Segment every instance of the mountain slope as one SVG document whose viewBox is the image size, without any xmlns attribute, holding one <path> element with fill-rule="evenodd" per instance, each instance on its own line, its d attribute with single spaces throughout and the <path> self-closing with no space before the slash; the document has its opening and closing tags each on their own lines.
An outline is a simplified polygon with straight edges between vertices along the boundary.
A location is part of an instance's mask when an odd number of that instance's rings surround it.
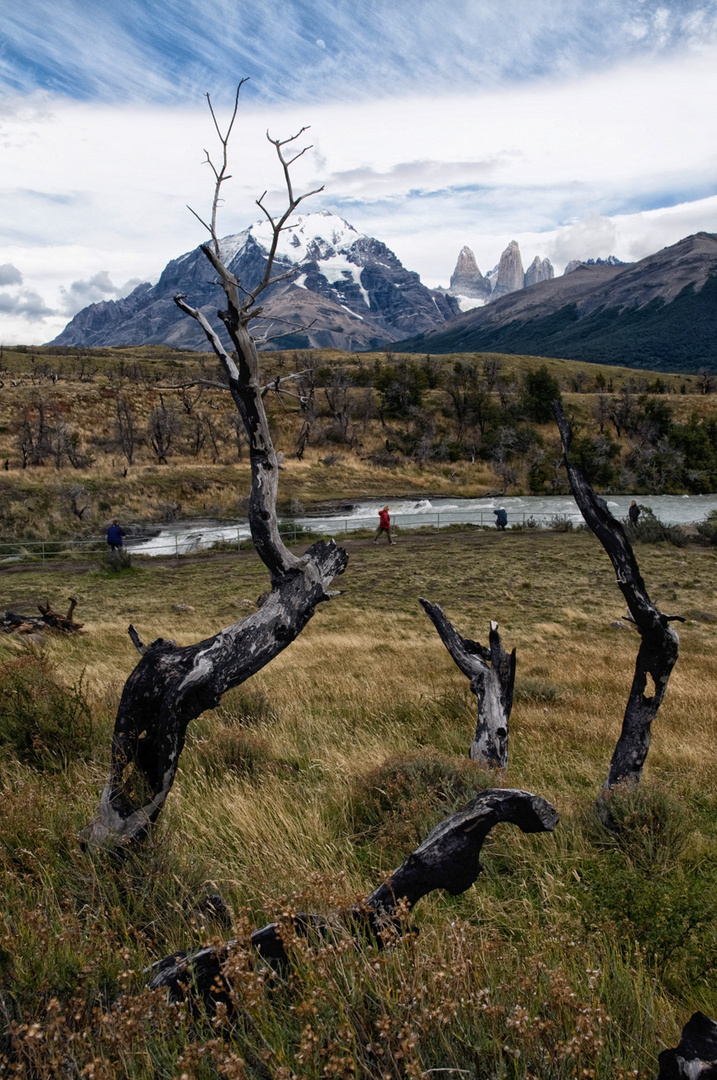
<svg viewBox="0 0 717 1080">
<path fill-rule="evenodd" d="M 254 324 L 256 333 L 271 338 L 281 333 L 277 348 L 334 347 L 350 351 L 376 348 L 410 334 L 420 333 L 458 313 L 458 302 L 421 284 L 418 274 L 408 271 L 384 243 L 359 233 L 343 219 L 326 212 L 298 216 L 291 227 L 282 232 L 273 271 L 275 277 L 298 266 L 297 276 L 273 286 L 262 295 L 263 320 Z M 156 285 L 142 284 L 123 300 L 99 302 L 81 310 L 51 344 L 91 346 L 165 344 L 188 349 L 207 349 L 206 339 L 195 321 L 182 314 L 172 300 L 179 293 L 185 294 L 193 306 L 199 307 L 216 326 L 216 311 L 225 298 L 202 251 L 198 248 L 168 263 Z M 267 221 L 262 221 L 220 242 L 223 260 L 245 289 L 253 289 L 262 280 L 272 236 Z"/>
<path fill-rule="evenodd" d="M 500 351 L 586 360 L 660 370 L 695 371 L 704 368 L 717 372 L 717 235 L 701 232 L 631 265 L 582 265 L 568 275 L 545 281 L 464 314 L 441 327 L 396 344 L 401 350 L 441 353 L 456 351 Z"/>
</svg>

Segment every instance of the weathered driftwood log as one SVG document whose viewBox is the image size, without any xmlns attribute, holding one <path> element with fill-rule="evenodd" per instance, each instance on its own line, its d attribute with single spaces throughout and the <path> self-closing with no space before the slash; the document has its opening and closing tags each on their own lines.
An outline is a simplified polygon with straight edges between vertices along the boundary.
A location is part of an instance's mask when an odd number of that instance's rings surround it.
<svg viewBox="0 0 717 1080">
<path fill-rule="evenodd" d="M 401 931 L 395 917 L 399 901 L 411 908 L 425 895 L 436 889 L 444 889 L 454 896 L 462 893 L 474 883 L 482 868 L 479 861 L 483 843 L 490 830 L 499 822 L 511 822 L 527 833 L 553 831 L 559 819 L 557 811 L 543 798 L 521 790 L 497 789 L 482 792 L 462 810 L 446 818 L 407 859 L 356 908 L 329 916 L 298 913 L 293 919 L 293 927 L 274 922 L 251 934 L 251 943 L 261 956 L 271 963 L 287 963 L 289 958 L 284 942 L 287 928 L 303 936 L 314 935 L 324 937 L 340 926 L 359 937 L 368 936 L 381 947 L 381 933 L 389 928 L 392 936 Z M 151 968 L 150 988 L 167 987 L 174 998 L 182 997 L 190 989 L 211 1004 L 212 1000 L 226 1000 L 229 986 L 224 970 L 235 941 L 220 947 L 212 946 L 190 953 L 177 953 L 158 962 Z"/>
<path fill-rule="evenodd" d="M 660 1068 L 657 1080 L 717 1080 L 717 1024 L 701 1012 L 695 1012 L 683 1029 L 680 1042 L 676 1048 L 663 1051 L 657 1056 Z"/>
<path fill-rule="evenodd" d="M 74 621 L 73 614 L 77 604 L 77 599 L 70 597 L 67 615 L 63 616 L 52 609 L 49 599 L 45 601 L 45 605 L 37 604 L 42 616 L 24 616 L 8 611 L 0 613 L 0 629 L 10 633 L 30 633 L 51 629 L 55 629 L 68 633 L 76 633 L 80 631 L 83 625 Z"/>
<path fill-rule="evenodd" d="M 509 654 L 505 651 L 495 621 L 490 622 L 489 647 L 461 636 L 445 615 L 441 607 L 419 597 L 424 609 L 433 623 L 446 648 L 458 667 L 469 680 L 471 691 L 477 696 L 478 708 L 477 725 L 469 753 L 471 759 L 493 767 L 506 768 L 508 761 L 508 745 L 509 721 L 512 707 L 516 659 L 515 649 Z"/>
<path fill-rule="evenodd" d="M 216 181 L 210 230 L 213 242 L 202 249 L 218 275 L 227 300 L 227 310 L 218 312 L 235 349 L 230 355 L 203 314 L 176 297 L 177 305 L 201 325 L 224 370 L 226 384 L 243 422 L 249 442 L 251 470 L 249 521 L 254 546 L 271 575 L 271 592 L 259 611 L 199 643 L 183 647 L 160 638 L 145 647 L 133 626 L 128 632 L 143 657 L 125 684 L 116 719 L 111 752 L 111 769 L 96 816 L 80 837 L 95 845 L 127 843 L 141 839 L 159 814 L 173 782 L 189 722 L 217 704 L 225 692 L 255 674 L 296 638 L 313 614 L 317 604 L 330 598 L 329 583 L 345 569 L 349 556 L 332 541 L 316 543 L 300 558 L 287 549 L 280 538 L 276 508 L 279 466 L 264 408 L 257 347 L 247 325 L 262 309 L 253 307 L 258 294 L 277 280 L 270 275 L 281 228 L 304 196 L 294 197 L 281 142 L 275 144 L 286 177 L 289 207 L 279 221 L 271 221 L 274 238 L 262 282 L 252 291 L 244 290 L 222 262 L 215 224 L 221 184 L 226 177 L 226 146 L 234 117 L 222 139 L 224 167 L 214 170 Z"/>
<path fill-rule="evenodd" d="M 642 637 L 632 685 L 624 717 L 622 730 L 614 752 L 605 786 L 609 788 L 622 781 L 639 782 L 651 739 L 651 725 L 663 700 L 671 671 L 678 657 L 679 637 L 669 623 L 674 620 L 683 621 L 682 617 L 664 615 L 650 599 L 631 546 L 622 526 L 610 513 L 604 500 L 597 496 L 583 471 L 569 459 L 571 430 L 559 403 L 554 402 L 554 413 L 560 433 L 568 476 L 573 494 L 585 521 L 604 547 L 614 566 L 618 585 L 626 601 L 632 622 Z M 654 693 L 648 697 L 648 676 L 652 679 Z"/>
</svg>

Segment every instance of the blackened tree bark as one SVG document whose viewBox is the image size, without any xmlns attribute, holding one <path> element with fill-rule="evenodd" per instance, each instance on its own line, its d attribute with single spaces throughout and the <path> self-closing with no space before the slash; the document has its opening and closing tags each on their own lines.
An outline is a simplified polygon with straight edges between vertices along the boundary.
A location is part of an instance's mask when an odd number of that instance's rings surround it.
<svg viewBox="0 0 717 1080">
<path fill-rule="evenodd" d="M 446 818 L 406 860 L 356 908 L 330 916 L 296 914 L 290 924 L 272 923 L 251 934 L 251 943 L 263 957 L 271 962 L 286 963 L 290 959 L 286 949 L 287 931 L 303 935 L 325 936 L 342 927 L 359 936 L 370 936 L 381 946 L 383 932 L 394 938 L 400 932 L 402 923 L 396 919 L 399 906 L 411 908 L 425 895 L 437 889 L 444 889 L 452 895 L 459 895 L 473 884 L 481 871 L 480 856 L 483 843 L 490 830 L 499 822 L 511 822 L 527 833 L 553 831 L 559 819 L 556 809 L 543 798 L 521 790 L 497 789 L 482 792 L 462 810 Z M 227 1000 L 230 988 L 224 970 L 234 941 L 222 946 L 212 946 L 190 953 L 177 953 L 158 962 L 152 967 L 151 988 L 167 987 L 174 998 L 183 998 L 189 986 L 210 1005 L 217 1000 Z"/>
<path fill-rule="evenodd" d="M 210 111 L 222 144 L 223 162 L 218 169 L 207 156 L 216 180 L 210 225 L 211 243 L 202 248 L 218 277 L 226 297 L 227 309 L 217 312 L 233 344 L 233 355 L 227 351 L 206 317 L 178 296 L 175 303 L 202 327 L 223 368 L 228 388 L 247 432 L 251 462 L 250 527 L 256 550 L 271 575 L 271 592 L 259 611 L 197 644 L 182 647 L 161 638 L 145 646 L 133 626 L 128 632 L 143 657 L 125 684 L 116 719 L 111 751 L 111 767 L 96 816 L 80 837 L 93 845 L 127 844 L 141 839 L 160 813 L 173 782 L 189 722 L 219 702 L 223 694 L 255 674 L 296 638 L 313 614 L 317 604 L 329 599 L 332 579 L 344 571 L 349 556 L 332 541 L 315 543 L 301 559 L 288 550 L 280 538 L 276 510 L 279 468 L 264 407 L 257 347 L 247 325 L 261 313 L 254 303 L 261 292 L 280 278 L 272 278 L 271 272 L 281 230 L 305 196 L 294 196 L 289 169 L 303 150 L 287 161 L 282 149 L 294 140 L 273 140 L 287 182 L 288 206 L 278 220 L 271 217 L 260 198 L 259 205 L 272 225 L 273 237 L 264 277 L 253 292 L 246 291 L 223 264 L 215 226 L 221 186 L 227 177 L 227 145 L 237 111 L 240 85 L 226 134 L 220 132 L 210 101 Z"/>
<path fill-rule="evenodd" d="M 610 513 L 604 500 L 597 496 L 584 472 L 570 460 L 571 429 L 559 403 L 554 402 L 554 413 L 561 438 L 567 472 L 573 494 L 585 521 L 604 547 L 614 566 L 618 585 L 625 598 L 632 622 L 641 636 L 632 685 L 623 721 L 622 730 L 613 755 L 605 787 L 610 788 L 623 781 L 639 782 L 651 739 L 651 726 L 665 695 L 670 674 L 678 657 L 679 637 L 669 623 L 674 620 L 685 621 L 679 616 L 669 616 L 662 613 L 650 599 L 633 551 L 622 526 Z M 653 694 L 648 696 L 648 675 L 653 684 Z"/>
<path fill-rule="evenodd" d="M 680 1042 L 676 1048 L 662 1051 L 658 1057 L 660 1070 L 656 1080 L 717 1080 L 717 1024 L 701 1012 L 695 1012 L 683 1029 Z"/>
<path fill-rule="evenodd" d="M 445 615 L 441 607 L 419 597 L 424 609 L 434 625 L 446 648 L 458 667 L 469 680 L 471 691 L 476 695 L 478 703 L 477 726 L 469 752 L 470 759 L 498 768 L 506 768 L 508 763 L 508 745 L 509 721 L 512 708 L 516 660 L 516 649 L 509 654 L 505 651 L 495 621 L 490 622 L 489 647 L 461 636 Z"/>
</svg>

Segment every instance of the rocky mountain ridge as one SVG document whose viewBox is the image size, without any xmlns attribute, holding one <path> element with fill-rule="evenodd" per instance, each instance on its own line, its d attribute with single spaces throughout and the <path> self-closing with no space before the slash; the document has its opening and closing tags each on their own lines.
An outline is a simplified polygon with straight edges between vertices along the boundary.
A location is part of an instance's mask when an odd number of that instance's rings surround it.
<svg viewBox="0 0 717 1080">
<path fill-rule="evenodd" d="M 465 245 L 460 251 L 446 294 L 456 299 L 463 311 L 471 309 L 496 300 L 501 297 L 554 277 L 554 269 L 549 259 L 536 256 L 528 269 L 524 272 L 519 244 L 513 239 L 502 253 L 498 264 L 484 276 L 478 267 L 473 251 Z"/>
<path fill-rule="evenodd" d="M 717 371 L 717 234 L 699 232 L 635 263 L 624 264 L 613 259 L 580 264 L 568 274 L 509 293 L 482 307 L 464 313 L 442 327 L 396 344 L 398 349 L 413 352 L 493 351 L 586 360 L 660 370 L 698 372 L 702 369 Z"/>
<path fill-rule="evenodd" d="M 274 277 L 294 269 L 296 275 L 271 287 L 262 296 L 261 336 L 267 339 L 264 347 L 285 348 L 333 347 L 351 351 L 375 349 L 413 333 L 422 332 L 455 316 L 460 310 L 456 299 L 422 285 L 418 274 L 407 270 L 387 245 L 354 229 L 347 221 L 326 211 L 297 216 L 291 226 L 282 232 L 273 269 Z M 224 300 L 205 256 L 199 247 L 168 263 L 156 284 L 143 283 L 124 299 L 93 304 L 79 311 L 51 345 L 91 346 L 165 344 L 180 348 L 206 350 L 207 340 L 195 321 L 182 314 L 172 300 L 180 292 L 205 313 L 220 332 L 215 313 Z M 255 287 L 263 277 L 271 241 L 269 222 L 258 221 L 239 233 L 219 241 L 224 263 L 248 291 Z"/>
</svg>

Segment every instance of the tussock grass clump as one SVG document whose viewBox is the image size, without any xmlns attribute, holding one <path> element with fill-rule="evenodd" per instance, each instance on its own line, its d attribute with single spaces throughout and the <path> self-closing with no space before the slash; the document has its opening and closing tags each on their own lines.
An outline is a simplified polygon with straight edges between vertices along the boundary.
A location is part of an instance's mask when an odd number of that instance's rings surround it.
<svg viewBox="0 0 717 1080">
<path fill-rule="evenodd" d="M 560 697 L 561 691 L 560 687 L 550 681 L 538 678 L 517 679 L 514 694 L 514 703 L 537 702 L 545 702 L 554 701 Z"/>
<path fill-rule="evenodd" d="M 0 757 L 22 761 L 40 769 L 51 770 L 63 768 L 71 761 L 81 760 L 90 757 L 92 737 L 92 715 L 85 695 L 81 678 L 70 687 L 65 684 L 48 658 L 44 655 L 30 652 L 0 665 Z"/>
<path fill-rule="evenodd" d="M 646 872 L 668 871 L 678 864 L 687 844 L 692 827 L 686 807 L 666 791 L 646 783 L 640 785 L 622 784 L 602 793 L 594 812 L 587 817 L 588 832 L 595 846 L 607 851 L 617 850 L 634 866 Z"/>
<path fill-rule="evenodd" d="M 370 844 L 384 856 L 397 859 L 414 849 L 425 837 L 432 826 L 443 817 L 462 806 L 480 791 L 495 785 L 496 777 L 467 758 L 450 757 L 430 750 L 422 750 L 394 756 L 355 781 L 351 795 L 349 813 L 353 829 L 353 839 L 358 845 Z"/>
</svg>

